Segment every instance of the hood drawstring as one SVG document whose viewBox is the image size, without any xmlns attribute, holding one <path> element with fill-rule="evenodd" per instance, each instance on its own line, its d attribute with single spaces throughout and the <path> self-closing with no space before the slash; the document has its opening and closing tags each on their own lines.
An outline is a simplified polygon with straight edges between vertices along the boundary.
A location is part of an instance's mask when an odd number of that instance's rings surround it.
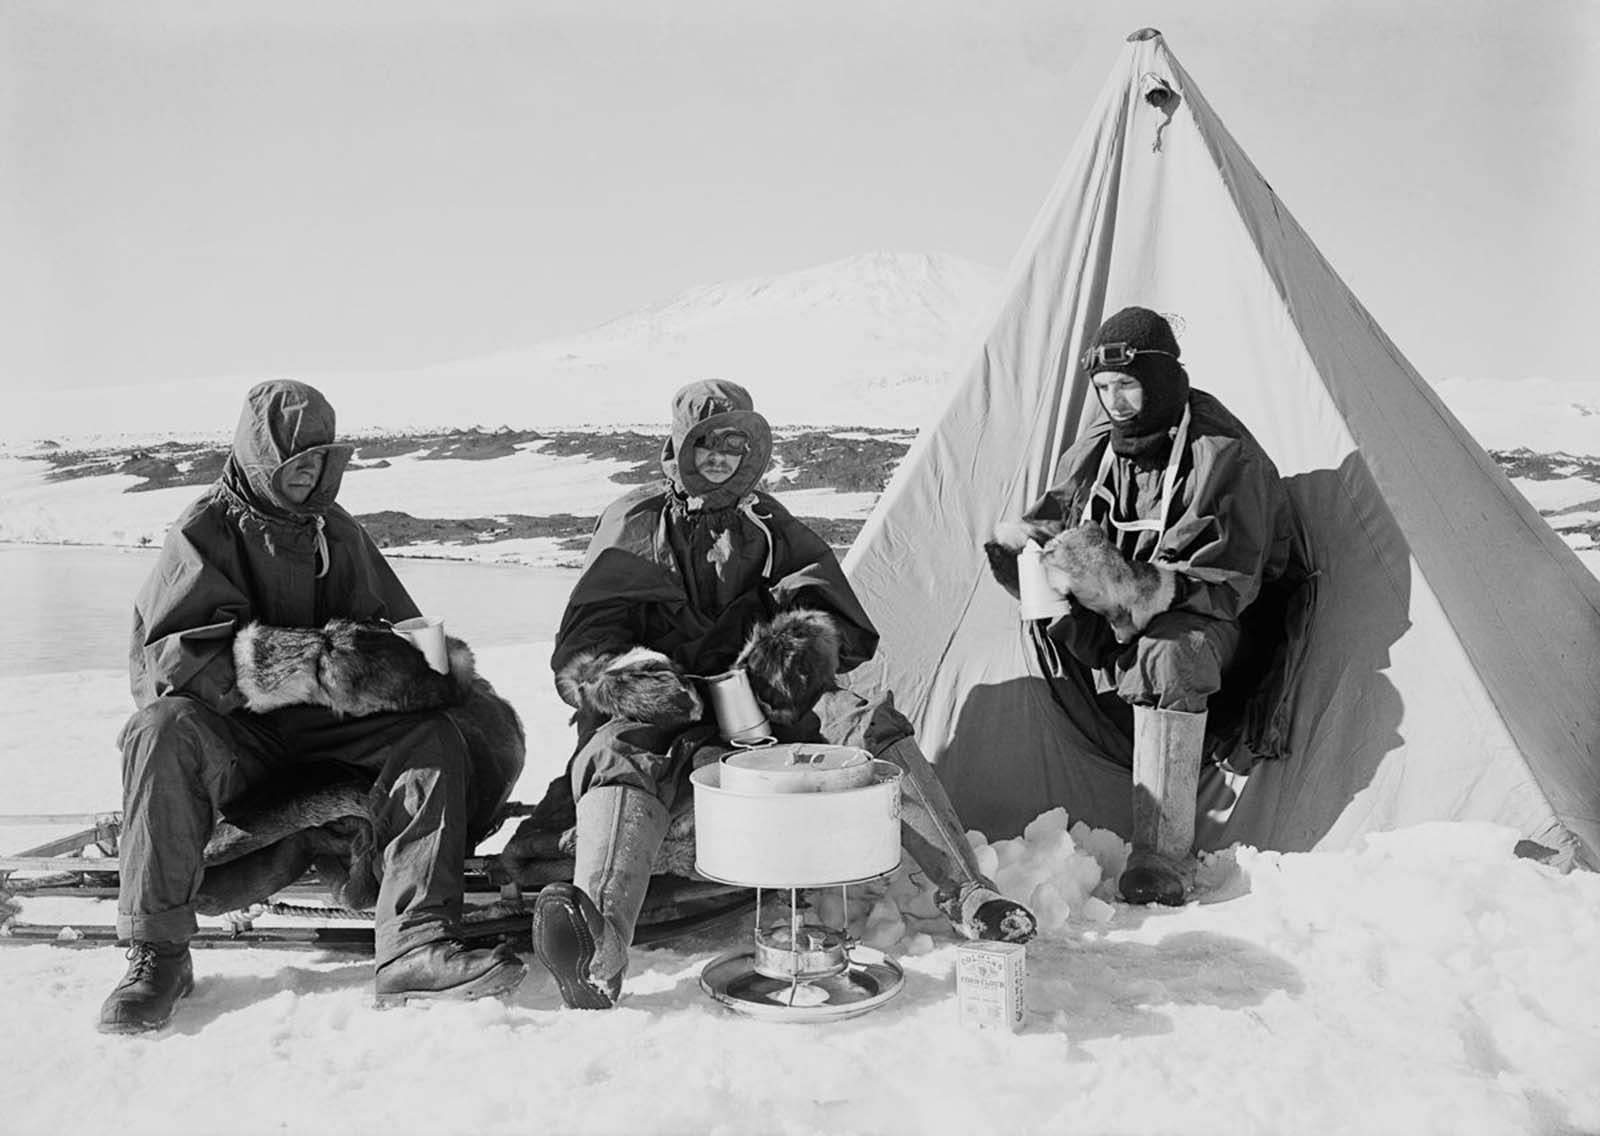
<svg viewBox="0 0 1600 1136">
<path fill-rule="evenodd" d="M 316 557 L 320 566 L 316 573 L 316 578 L 321 579 L 327 575 L 331 566 L 331 559 L 328 543 L 324 533 L 325 517 L 318 513 L 315 517 L 316 537 Z"/>
<path fill-rule="evenodd" d="M 756 511 L 757 499 L 754 494 L 749 494 L 739 501 L 738 510 L 750 520 L 762 533 L 766 541 L 767 553 L 762 575 L 764 580 L 770 581 L 772 577 L 774 558 L 774 543 L 769 525 L 765 523 L 771 519 L 770 515 L 762 515 Z"/>
</svg>

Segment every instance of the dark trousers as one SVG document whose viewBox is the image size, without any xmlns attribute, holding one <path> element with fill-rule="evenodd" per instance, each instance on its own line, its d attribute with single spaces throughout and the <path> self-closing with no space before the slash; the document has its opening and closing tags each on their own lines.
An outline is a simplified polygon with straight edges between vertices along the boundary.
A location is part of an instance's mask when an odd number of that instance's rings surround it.
<svg viewBox="0 0 1600 1136">
<path fill-rule="evenodd" d="M 241 712 L 223 716 L 192 697 L 167 696 L 136 712 L 122 730 L 124 800 L 118 932 L 122 938 L 146 941 L 187 941 L 197 930 L 194 905 L 203 873 L 203 851 L 219 812 L 251 790 L 302 765 L 331 763 L 374 777 L 374 819 L 383 875 L 376 907 L 376 960 L 379 966 L 415 947 L 445 937 L 460 915 L 466 838 L 467 746 L 458 729 L 444 713 L 382 714 L 344 720 L 316 707 L 295 707 L 263 715 Z"/>
<path fill-rule="evenodd" d="M 1058 628 L 1035 625 L 1031 632 L 1044 672 L 1056 689 L 1057 701 L 1093 751 L 1127 768 L 1132 768 L 1132 706 L 1197 713 L 1208 712 L 1245 643 L 1238 622 L 1216 620 L 1181 611 L 1161 613 L 1152 620 L 1144 633 L 1111 659 L 1106 667 L 1093 668 L 1073 658 L 1057 639 Z"/>
</svg>

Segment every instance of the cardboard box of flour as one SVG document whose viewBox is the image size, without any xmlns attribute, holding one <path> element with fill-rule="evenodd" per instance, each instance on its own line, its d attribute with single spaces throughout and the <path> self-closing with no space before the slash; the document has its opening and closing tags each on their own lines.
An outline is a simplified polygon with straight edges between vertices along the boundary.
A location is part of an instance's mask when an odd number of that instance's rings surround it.
<svg viewBox="0 0 1600 1136">
<path fill-rule="evenodd" d="M 1018 943 L 978 941 L 958 945 L 956 970 L 959 1017 L 962 1023 L 968 1025 L 1002 1027 L 1014 1032 L 1021 1028 L 1025 1013 L 1024 985 L 1025 975 L 1025 945 Z"/>
</svg>

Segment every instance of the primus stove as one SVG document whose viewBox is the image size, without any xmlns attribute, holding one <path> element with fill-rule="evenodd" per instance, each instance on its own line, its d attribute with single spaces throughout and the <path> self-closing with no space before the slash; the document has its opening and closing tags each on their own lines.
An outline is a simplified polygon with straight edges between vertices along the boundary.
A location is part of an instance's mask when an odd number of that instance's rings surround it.
<svg viewBox="0 0 1600 1136">
<path fill-rule="evenodd" d="M 693 773 L 697 872 L 712 880 L 757 889 L 754 943 L 714 959 L 702 970 L 701 987 L 715 999 L 739 1013 L 771 1020 L 799 1022 L 847 1018 L 882 1005 L 903 988 L 903 971 L 893 959 L 850 938 L 848 930 L 848 888 L 891 873 L 900 863 L 900 769 L 853 747 L 800 743 L 742 749 Z M 807 920 L 800 903 L 799 891 L 839 888 L 843 927 L 834 928 Z M 786 889 L 789 893 L 788 918 L 764 923 L 763 892 Z"/>
</svg>

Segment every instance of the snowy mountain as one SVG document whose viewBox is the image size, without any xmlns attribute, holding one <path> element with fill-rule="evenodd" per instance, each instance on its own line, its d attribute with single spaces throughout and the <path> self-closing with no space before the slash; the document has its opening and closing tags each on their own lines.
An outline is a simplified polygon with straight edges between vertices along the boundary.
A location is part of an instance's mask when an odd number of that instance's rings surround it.
<svg viewBox="0 0 1600 1136">
<path fill-rule="evenodd" d="M 924 417 L 937 393 L 965 363 L 998 296 L 999 272 L 946 254 L 869 253 L 802 271 L 697 287 L 578 335 L 510 351 L 402 372 L 304 375 L 331 396 L 345 431 L 483 426 L 542 427 L 662 423 L 671 391 L 693 378 L 724 378 L 746 385 L 775 424 L 914 425 Z M 74 392 L 48 392 L 26 398 L 24 414 L 0 426 L 0 436 L 17 441 L 105 434 L 217 433 L 232 424 L 244 389 L 263 375 Z"/>
<path fill-rule="evenodd" d="M 698 286 L 587 331 L 514 350 L 406 371 L 298 375 L 329 393 L 346 433 L 481 427 L 485 429 L 636 425 L 660 431 L 671 390 L 692 379 L 716 377 L 744 383 L 776 425 L 917 427 L 938 409 L 948 382 L 967 368 L 999 301 L 1001 271 L 944 254 L 875 252 L 789 273 Z M 0 447 L 16 449 L 45 438 L 82 445 L 175 436 L 227 437 L 245 389 L 266 375 L 244 375 L 200 381 L 25 394 L 17 412 L 0 421 Z M 1434 384 L 1445 402 L 1485 448 L 1600 456 L 1600 380 L 1446 379 Z"/>
</svg>

